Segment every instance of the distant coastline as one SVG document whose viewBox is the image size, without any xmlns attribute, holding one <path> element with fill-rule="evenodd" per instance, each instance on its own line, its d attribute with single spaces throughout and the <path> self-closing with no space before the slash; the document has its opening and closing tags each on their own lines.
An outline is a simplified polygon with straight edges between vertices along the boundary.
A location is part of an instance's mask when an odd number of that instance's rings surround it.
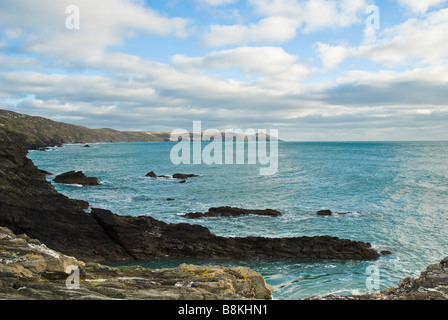
<svg viewBox="0 0 448 320">
<path fill-rule="evenodd" d="M 170 142 L 171 132 L 165 131 L 120 131 L 108 128 L 92 129 L 83 126 L 54 121 L 49 119 L 37 116 L 32 116 L 7 110 L 0 109 L 0 141 L 9 142 L 17 142 L 29 150 L 58 146 L 65 144 L 104 143 L 123 142 Z M 270 135 L 266 135 L 267 140 L 271 139 Z M 223 133 L 223 141 L 225 137 Z"/>
</svg>

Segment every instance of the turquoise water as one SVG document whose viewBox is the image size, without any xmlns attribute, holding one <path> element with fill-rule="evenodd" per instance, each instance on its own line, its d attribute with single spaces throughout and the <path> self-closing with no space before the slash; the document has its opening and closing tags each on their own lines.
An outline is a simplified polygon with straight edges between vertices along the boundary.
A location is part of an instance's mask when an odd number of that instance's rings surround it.
<svg viewBox="0 0 448 320">
<path fill-rule="evenodd" d="M 33 151 L 28 155 L 39 168 L 58 174 L 72 170 L 82 170 L 86 175 L 98 177 L 103 185 L 95 187 L 70 186 L 54 184 L 58 191 L 72 198 L 87 200 L 92 206 L 108 209 L 119 215 L 147 215 L 169 223 L 189 222 L 206 226 L 215 234 L 225 236 L 249 236 L 286 237 L 328 235 L 369 242 L 375 249 L 392 251 L 393 255 L 383 256 L 375 261 L 231 261 L 219 264 L 248 266 L 261 273 L 273 288 L 275 299 L 298 299 L 315 295 L 364 293 L 368 291 L 366 281 L 369 275 L 366 271 L 369 266 L 377 266 L 379 273 L 379 289 L 395 286 L 404 276 L 417 275 L 429 264 L 438 262 L 448 254 L 448 142 L 428 142 L 310 143 L 280 142 L 278 173 L 272 176 L 260 176 L 258 165 L 173 165 L 170 160 L 171 143 L 137 143 L 91 144 L 91 148 L 84 148 L 80 145 L 68 145 L 45 152 Z M 264 217 L 256 216 L 189 220 L 179 216 L 192 211 L 203 211 L 216 206 L 234 206 L 246 208 L 274 208 L 284 213 L 279 217 Z M 138 263 L 151 268 L 171 267 L 186 262 L 192 263 L 217 264 L 212 261 L 167 259 Z M 199 174 L 199 178 L 191 178 L 184 185 L 173 179 L 155 179 L 144 177 L 150 170 L 159 175 L 170 175 L 178 172 Z M 351 212 L 345 215 L 317 216 L 316 210 L 329 209 L 338 212 Z"/>
</svg>

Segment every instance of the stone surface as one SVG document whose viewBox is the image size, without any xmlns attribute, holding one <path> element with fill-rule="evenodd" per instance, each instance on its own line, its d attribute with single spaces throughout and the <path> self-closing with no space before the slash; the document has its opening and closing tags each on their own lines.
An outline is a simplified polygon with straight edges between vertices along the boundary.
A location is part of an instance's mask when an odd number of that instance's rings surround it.
<svg viewBox="0 0 448 320">
<path fill-rule="evenodd" d="M 175 173 L 174 175 L 173 173 L 173 178 L 178 179 L 183 179 L 181 180 L 187 179 L 193 177 L 198 177 L 198 175 L 193 174 L 189 174 Z"/>
<path fill-rule="evenodd" d="M 64 184 L 77 184 L 85 186 L 95 186 L 100 184 L 98 178 L 94 177 L 87 177 L 84 173 L 80 171 L 76 172 L 75 171 L 71 171 L 56 176 L 54 180 L 54 182 Z"/>
<path fill-rule="evenodd" d="M 213 217 L 230 217 L 244 215 L 252 215 L 275 216 L 280 216 L 281 212 L 271 209 L 245 209 L 233 207 L 226 206 L 224 207 L 217 207 L 211 208 L 206 212 L 191 212 L 184 215 L 184 217 L 190 218 Z"/>
<path fill-rule="evenodd" d="M 139 266 L 111 267 L 93 263 L 86 263 L 52 250 L 25 235 L 14 235 L 10 229 L 0 227 L 0 299 L 39 300 L 109 300 L 113 299 L 142 300 L 209 300 L 224 299 L 228 300 L 237 299 L 271 299 L 272 289 L 260 274 L 248 268 L 238 267 L 233 268 L 214 266 L 205 267 L 190 265 L 181 265 L 177 268 L 156 270 L 146 269 Z M 74 267 L 79 273 L 79 282 L 75 281 Z M 77 288 L 70 287 L 79 284 Z"/>
<path fill-rule="evenodd" d="M 448 300 L 448 256 L 440 262 L 441 263 L 429 265 L 425 271 L 421 272 L 420 276 L 416 277 L 417 276 L 408 277 L 399 282 L 397 287 L 385 289 L 377 292 L 359 295 L 342 296 L 332 295 L 321 297 L 313 297 L 308 300 Z"/>
</svg>

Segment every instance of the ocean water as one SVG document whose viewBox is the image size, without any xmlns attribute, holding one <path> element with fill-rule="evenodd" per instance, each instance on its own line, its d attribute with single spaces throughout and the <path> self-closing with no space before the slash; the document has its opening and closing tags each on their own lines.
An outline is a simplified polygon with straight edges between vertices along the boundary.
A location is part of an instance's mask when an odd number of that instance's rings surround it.
<svg viewBox="0 0 448 320">
<path fill-rule="evenodd" d="M 327 142 L 306 143 L 290 142 L 279 142 L 278 173 L 272 176 L 260 176 L 258 165 L 172 165 L 169 154 L 174 143 L 127 143 L 91 144 L 91 148 L 84 148 L 80 145 L 68 145 L 45 152 L 31 151 L 28 156 L 39 168 L 58 174 L 72 170 L 82 170 L 86 175 L 98 177 L 102 185 L 94 187 L 85 187 L 54 184 L 58 191 L 72 198 L 85 200 L 95 207 L 108 209 L 117 214 L 134 216 L 147 215 L 169 223 L 187 222 L 205 226 L 219 236 L 234 236 L 288 237 L 326 235 L 368 242 L 377 250 L 389 250 L 394 253 L 374 261 L 294 260 L 244 260 L 222 262 L 165 258 L 137 263 L 153 269 L 176 266 L 182 263 L 237 266 L 247 266 L 261 273 L 274 290 L 273 299 L 297 299 L 334 293 L 342 295 L 362 293 L 394 286 L 404 277 L 418 274 L 429 264 L 438 262 L 448 254 L 448 142 Z M 235 206 L 245 208 L 275 208 L 283 213 L 281 217 L 264 217 L 260 216 L 208 218 L 189 220 L 179 215 L 194 211 L 204 211 L 217 206 Z M 200 175 L 182 184 L 174 179 L 155 179 L 144 177 L 150 170 L 159 175 L 171 175 L 175 173 L 192 173 Z M 330 209 L 336 212 L 350 212 L 344 215 L 318 216 L 315 212 L 321 209 Z M 372 282 L 372 266 L 376 272 L 376 281 Z"/>
</svg>

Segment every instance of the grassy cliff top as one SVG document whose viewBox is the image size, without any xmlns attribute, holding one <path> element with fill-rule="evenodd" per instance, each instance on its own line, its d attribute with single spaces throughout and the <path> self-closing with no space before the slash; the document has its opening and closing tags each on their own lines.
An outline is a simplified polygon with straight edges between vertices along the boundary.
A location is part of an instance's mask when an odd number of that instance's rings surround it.
<svg viewBox="0 0 448 320">
<path fill-rule="evenodd" d="M 11 141 L 19 143 L 29 149 L 72 143 L 118 142 L 159 142 L 168 141 L 170 136 L 170 132 L 151 132 L 119 131 L 107 128 L 97 129 L 92 129 L 85 127 L 51 120 L 41 117 L 28 115 L 0 109 L 0 141 Z"/>
</svg>

